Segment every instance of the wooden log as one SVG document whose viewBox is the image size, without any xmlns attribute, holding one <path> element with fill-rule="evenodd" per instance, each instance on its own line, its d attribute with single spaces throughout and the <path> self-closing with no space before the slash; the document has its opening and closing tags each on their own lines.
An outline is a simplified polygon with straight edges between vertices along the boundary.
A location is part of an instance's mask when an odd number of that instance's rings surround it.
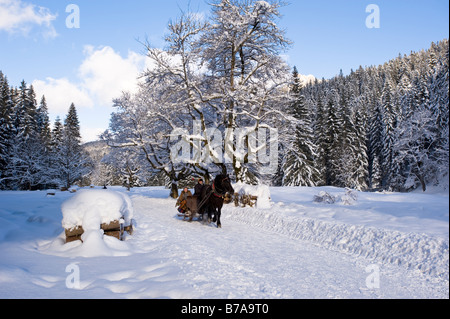
<svg viewBox="0 0 450 319">
<path fill-rule="evenodd" d="M 66 237 L 70 237 L 81 236 L 84 232 L 84 228 L 83 230 L 82 226 L 77 226 L 77 227 L 70 229 L 65 229 L 65 233 Z"/>
<path fill-rule="evenodd" d="M 123 226 L 118 219 L 109 223 L 108 224 L 104 223 L 100 225 L 99 229 L 103 230 L 105 235 L 115 237 L 119 239 L 119 240 L 123 240 L 123 234 L 125 230 L 128 234 L 133 235 L 133 226 L 131 222 L 129 226 Z M 84 234 L 84 230 L 82 226 L 78 226 L 71 229 L 65 229 L 66 243 L 78 240 L 81 240 L 81 236 Z"/>
<path fill-rule="evenodd" d="M 121 230 L 120 229 L 120 222 L 118 219 L 107 224 L 105 223 L 101 224 L 101 226 L 100 228 L 105 231 Z"/>
<path fill-rule="evenodd" d="M 123 232 L 122 232 L 119 230 L 115 231 L 106 231 L 105 230 L 104 235 L 114 237 L 120 240 L 123 240 Z M 73 242 L 78 240 L 82 241 L 82 235 L 78 235 L 74 236 L 66 236 L 66 243 L 68 243 Z"/>
<path fill-rule="evenodd" d="M 81 235 L 77 236 L 74 236 L 66 237 L 66 243 L 68 243 L 73 242 L 78 240 L 82 241 L 81 236 Z"/>
</svg>

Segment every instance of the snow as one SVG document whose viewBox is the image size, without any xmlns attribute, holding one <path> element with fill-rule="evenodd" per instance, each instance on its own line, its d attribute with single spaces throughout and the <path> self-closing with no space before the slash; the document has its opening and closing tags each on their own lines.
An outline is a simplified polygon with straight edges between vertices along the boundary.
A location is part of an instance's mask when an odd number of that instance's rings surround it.
<svg viewBox="0 0 450 319">
<path fill-rule="evenodd" d="M 176 215 L 175 200 L 168 198 L 169 190 L 160 187 L 132 189 L 130 193 L 121 188 L 105 191 L 98 189 L 79 190 L 76 194 L 56 191 L 56 196 L 46 196 L 46 192 L 0 192 L 0 298 L 107 298 L 232 299 L 365 298 L 449 298 L 449 193 L 370 193 L 356 192 L 350 201 L 343 201 L 349 190 L 331 187 L 296 188 L 292 187 L 277 188 L 261 186 L 234 185 L 239 189 L 255 192 L 262 201 L 257 208 L 238 208 L 231 204 L 224 207 L 221 229 L 196 222 L 183 222 Z M 135 231 L 122 242 L 93 227 L 84 234 L 83 241 L 65 244 L 62 224 L 63 216 L 70 225 L 92 223 L 81 214 L 91 211 L 91 203 L 107 215 L 97 214 L 96 220 L 115 218 L 117 212 L 130 214 L 136 221 Z M 316 203 L 314 197 L 324 191 L 338 199 L 334 204 Z M 373 287 L 366 283 L 379 271 L 379 286 Z M 76 285 L 71 285 L 72 280 L 78 281 Z"/>
<path fill-rule="evenodd" d="M 51 244 L 53 253 L 70 257 L 76 256 L 81 257 L 116 256 L 120 256 L 127 255 L 128 247 L 125 243 L 117 241 L 108 236 L 104 236 L 104 232 L 100 228 L 100 224 L 108 224 L 114 221 L 120 220 L 129 226 L 134 213 L 131 198 L 125 193 L 116 191 L 88 189 L 89 190 L 82 190 L 74 196 L 61 204 L 61 209 L 63 217 L 62 222 L 62 227 L 66 229 L 73 229 L 78 226 L 82 226 L 84 231 L 80 241 L 66 244 L 64 238 L 60 238 Z"/>
<path fill-rule="evenodd" d="M 62 225 L 64 229 L 72 229 L 78 226 L 82 226 L 84 230 L 98 230 L 101 224 L 107 224 L 113 221 L 119 220 L 123 217 L 128 225 L 133 216 L 133 209 L 131 200 L 126 194 L 119 192 L 101 189 L 101 190 L 90 189 L 88 190 L 82 190 L 73 197 L 62 204 L 62 212 L 63 216 Z"/>
</svg>

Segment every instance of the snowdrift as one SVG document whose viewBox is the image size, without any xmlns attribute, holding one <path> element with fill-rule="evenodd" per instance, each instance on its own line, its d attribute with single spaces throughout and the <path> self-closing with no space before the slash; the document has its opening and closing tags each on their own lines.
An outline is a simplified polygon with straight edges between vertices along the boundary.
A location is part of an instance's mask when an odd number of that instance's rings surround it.
<svg viewBox="0 0 450 319">
<path fill-rule="evenodd" d="M 283 208 L 274 207 L 270 210 L 243 208 L 227 208 L 225 215 L 227 219 L 244 223 L 260 228 L 266 231 L 274 232 L 318 245 L 323 248 L 355 255 L 362 256 L 374 262 L 389 263 L 407 267 L 445 280 L 449 278 L 449 240 L 415 233 L 405 233 L 398 231 L 373 227 L 352 225 L 344 223 L 332 222 L 306 217 L 300 214 L 290 215 Z"/>
</svg>

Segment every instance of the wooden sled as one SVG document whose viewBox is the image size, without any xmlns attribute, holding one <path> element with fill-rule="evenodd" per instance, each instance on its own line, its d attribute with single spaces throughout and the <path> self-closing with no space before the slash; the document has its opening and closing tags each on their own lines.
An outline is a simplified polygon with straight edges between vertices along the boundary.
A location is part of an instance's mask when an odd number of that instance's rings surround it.
<svg viewBox="0 0 450 319">
<path fill-rule="evenodd" d="M 179 212 L 178 217 L 183 217 L 183 221 L 188 220 L 190 223 L 198 214 L 198 196 L 191 196 L 187 197 L 187 202 L 186 207 L 187 205 L 187 210 L 184 214 L 180 213 Z"/>
</svg>

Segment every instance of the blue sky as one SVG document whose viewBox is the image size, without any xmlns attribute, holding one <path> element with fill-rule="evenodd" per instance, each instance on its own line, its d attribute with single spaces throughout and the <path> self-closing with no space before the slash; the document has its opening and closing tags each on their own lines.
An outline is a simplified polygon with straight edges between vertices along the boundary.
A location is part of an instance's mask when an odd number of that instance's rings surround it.
<svg viewBox="0 0 450 319">
<path fill-rule="evenodd" d="M 162 47 L 168 21 L 177 17 L 181 9 L 209 15 L 209 7 L 205 0 L 173 0 L 157 1 L 129 0 L 125 1 L 113 0 L 0 0 L 0 69 L 9 79 L 10 85 L 18 86 L 22 79 L 35 87 L 39 99 L 42 94 L 46 94 L 52 120 L 57 116 L 64 117 L 72 101 L 76 104 L 79 113 L 84 141 L 92 140 L 100 131 L 107 129 L 111 111 L 111 99 L 120 95 L 121 90 L 133 90 L 136 75 L 145 67 L 144 48 L 138 41 L 148 39 L 155 47 Z M 283 17 L 278 24 L 287 31 L 287 36 L 294 44 L 284 55 L 291 66 L 296 65 L 302 74 L 328 78 L 338 74 L 340 69 L 346 74 L 360 66 L 379 65 L 401 54 L 428 48 L 430 44 L 448 37 L 449 21 L 449 2 L 442 0 L 326 0 L 309 1 L 289 0 L 290 4 L 281 9 Z M 76 4 L 80 10 L 80 28 L 67 28 L 66 19 L 69 15 L 65 8 L 70 4 Z M 367 28 L 366 19 L 371 13 L 366 13 L 366 6 L 376 4 L 380 11 L 380 28 Z"/>
</svg>

